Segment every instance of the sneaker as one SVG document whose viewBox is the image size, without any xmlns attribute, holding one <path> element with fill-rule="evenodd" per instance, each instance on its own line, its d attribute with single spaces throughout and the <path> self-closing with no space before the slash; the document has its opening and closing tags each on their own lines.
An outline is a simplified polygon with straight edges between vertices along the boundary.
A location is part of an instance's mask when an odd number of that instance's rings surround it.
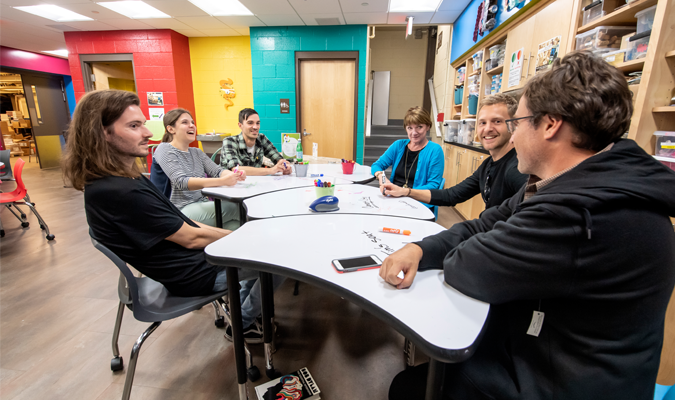
<svg viewBox="0 0 675 400">
<path fill-rule="evenodd" d="M 244 339 L 247 344 L 256 344 L 263 343 L 263 338 L 262 317 L 258 316 L 250 326 L 244 329 Z M 232 333 L 231 324 L 226 324 L 225 336 L 226 340 L 232 341 Z M 273 335 L 276 334 L 277 328 L 276 322 L 272 324 L 273 330 Z"/>
</svg>

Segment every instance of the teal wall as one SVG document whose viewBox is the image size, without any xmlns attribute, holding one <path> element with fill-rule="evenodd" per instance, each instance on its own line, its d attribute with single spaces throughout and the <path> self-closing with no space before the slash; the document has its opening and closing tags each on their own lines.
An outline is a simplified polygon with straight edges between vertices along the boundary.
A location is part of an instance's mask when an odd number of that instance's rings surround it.
<svg viewBox="0 0 675 400">
<path fill-rule="evenodd" d="M 261 132 L 265 134 L 277 148 L 281 149 L 281 133 L 296 132 L 295 51 L 359 51 L 357 137 L 356 147 L 358 164 L 363 162 L 365 88 L 366 76 L 367 25 L 347 25 L 341 26 L 250 27 L 254 107 L 261 117 Z M 281 98 L 290 98 L 290 113 L 281 115 L 279 103 Z"/>
</svg>

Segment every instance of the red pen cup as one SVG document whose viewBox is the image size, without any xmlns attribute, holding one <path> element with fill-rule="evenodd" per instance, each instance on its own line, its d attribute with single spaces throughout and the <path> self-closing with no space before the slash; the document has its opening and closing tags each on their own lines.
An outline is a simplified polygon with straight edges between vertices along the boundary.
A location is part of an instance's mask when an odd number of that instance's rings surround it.
<svg viewBox="0 0 675 400">
<path fill-rule="evenodd" d="M 353 174 L 355 163 L 349 163 L 351 162 L 344 163 L 343 161 L 342 166 L 343 175 L 344 174 Z"/>
</svg>

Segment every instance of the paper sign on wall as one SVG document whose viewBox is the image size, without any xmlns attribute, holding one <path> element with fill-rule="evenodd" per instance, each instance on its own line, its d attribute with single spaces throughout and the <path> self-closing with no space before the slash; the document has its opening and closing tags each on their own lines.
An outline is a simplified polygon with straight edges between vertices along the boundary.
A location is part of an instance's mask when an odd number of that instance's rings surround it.
<svg viewBox="0 0 675 400">
<path fill-rule="evenodd" d="M 151 120 L 162 120 L 164 115 L 164 108 L 149 108 L 150 121 Z"/>
<path fill-rule="evenodd" d="M 163 92 L 147 92 L 147 101 L 149 106 L 162 106 L 164 105 L 163 98 Z"/>
<path fill-rule="evenodd" d="M 511 59 L 509 71 L 508 76 L 508 88 L 516 86 L 520 83 L 522 68 L 524 53 L 524 47 L 511 54 Z"/>
<path fill-rule="evenodd" d="M 297 144 L 300 139 L 300 133 L 282 133 L 282 156 L 287 159 L 291 159 L 296 157 L 297 153 Z"/>
<path fill-rule="evenodd" d="M 558 36 L 539 44 L 538 49 L 536 61 L 535 74 L 548 70 L 553 63 L 556 58 L 557 58 L 561 39 L 561 36 Z"/>
</svg>

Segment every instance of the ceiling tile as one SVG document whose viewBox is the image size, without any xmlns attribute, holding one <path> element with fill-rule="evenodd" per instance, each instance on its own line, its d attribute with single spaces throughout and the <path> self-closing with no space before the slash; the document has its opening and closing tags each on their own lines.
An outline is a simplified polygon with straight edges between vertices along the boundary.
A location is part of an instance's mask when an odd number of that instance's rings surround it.
<svg viewBox="0 0 675 400">
<path fill-rule="evenodd" d="M 345 13 L 344 16 L 347 24 L 387 24 L 387 12 L 380 12 L 378 13 Z"/>
<path fill-rule="evenodd" d="M 318 13 L 342 13 L 339 1 L 337 0 L 288 0 L 298 14 L 303 15 Z"/>
<path fill-rule="evenodd" d="M 67 9 L 85 16 L 96 20 L 107 19 L 113 19 L 125 17 L 118 13 L 94 3 L 85 3 L 83 4 L 65 4 L 61 6 L 66 9 Z M 92 12 L 96 11 L 97 13 Z"/>
<path fill-rule="evenodd" d="M 234 29 L 253 26 L 266 26 L 261 20 L 254 16 L 229 16 L 227 17 L 214 17 L 225 24 L 229 27 Z"/>
<path fill-rule="evenodd" d="M 188 37 L 206 37 L 209 36 L 197 30 L 193 29 L 186 29 L 184 30 L 176 30 L 176 32 Z"/>
<path fill-rule="evenodd" d="M 296 12 L 287 0 L 239 0 L 245 6 L 252 12 L 257 15 L 262 14 L 296 14 Z"/>
<path fill-rule="evenodd" d="M 176 19 L 184 23 L 190 27 L 194 29 L 216 29 L 227 28 L 224 23 L 223 23 L 214 17 L 209 16 L 205 17 L 180 17 Z"/>
<path fill-rule="evenodd" d="M 234 29 L 241 35 L 246 36 L 250 36 L 250 30 L 247 26 L 247 28 L 240 28 Z"/>
<path fill-rule="evenodd" d="M 118 18 L 114 19 L 107 19 L 100 21 L 115 27 L 119 29 L 129 30 L 130 29 L 150 29 L 153 27 L 139 20 L 134 20 L 127 18 Z"/>
<path fill-rule="evenodd" d="M 305 25 L 302 19 L 296 14 L 288 15 L 290 14 L 282 15 L 275 14 L 273 15 L 257 15 L 257 17 L 267 25 L 270 26 L 278 26 Z"/>
<path fill-rule="evenodd" d="M 345 25 L 345 21 L 341 13 L 332 13 L 330 14 L 301 14 L 300 16 L 306 25 L 319 25 L 316 19 L 319 18 L 332 18 L 330 19 L 337 18 L 339 21 L 339 25 Z"/>
<path fill-rule="evenodd" d="M 346 18 L 347 13 L 365 13 L 384 12 L 388 12 L 388 6 L 389 0 L 339 0 L 341 5 L 342 10 Z M 367 3 L 367 6 L 363 6 L 362 3 Z"/>
<path fill-rule="evenodd" d="M 156 18 L 154 19 L 141 19 L 137 20 L 154 28 L 161 29 L 171 29 L 175 30 L 184 29 L 191 29 L 193 28 L 178 20 L 173 18 Z"/>
<path fill-rule="evenodd" d="M 457 10 L 453 11 L 436 12 L 432 18 L 430 23 L 439 24 L 453 24 L 462 12 L 462 10 Z"/>
<path fill-rule="evenodd" d="M 32 14 L 15 9 L 11 7 L 2 5 L 0 8 L 0 14 L 3 19 L 9 19 L 17 21 L 20 21 L 25 24 L 41 26 L 47 24 L 51 24 L 55 23 L 55 21 L 37 16 Z"/>
<path fill-rule="evenodd" d="M 433 12 L 410 12 L 408 13 L 389 13 L 387 23 L 390 24 L 405 24 L 407 23 L 406 19 L 409 15 L 414 17 L 413 24 L 428 24 L 434 14 Z"/>
<path fill-rule="evenodd" d="M 71 22 L 67 22 L 67 25 L 85 31 L 90 31 L 111 30 L 116 30 L 117 28 L 107 24 L 100 21 L 75 21 Z"/>
<path fill-rule="evenodd" d="M 439 7 L 437 11 L 454 11 L 458 10 L 463 11 L 467 6 L 471 0 L 444 0 Z"/>
<path fill-rule="evenodd" d="M 186 0 L 143 0 L 148 4 L 173 17 L 200 16 L 208 16 L 210 15 Z"/>
<path fill-rule="evenodd" d="M 199 31 L 209 36 L 240 36 L 240 35 L 236 30 L 228 28 L 222 28 L 218 29 L 200 29 Z"/>
</svg>

